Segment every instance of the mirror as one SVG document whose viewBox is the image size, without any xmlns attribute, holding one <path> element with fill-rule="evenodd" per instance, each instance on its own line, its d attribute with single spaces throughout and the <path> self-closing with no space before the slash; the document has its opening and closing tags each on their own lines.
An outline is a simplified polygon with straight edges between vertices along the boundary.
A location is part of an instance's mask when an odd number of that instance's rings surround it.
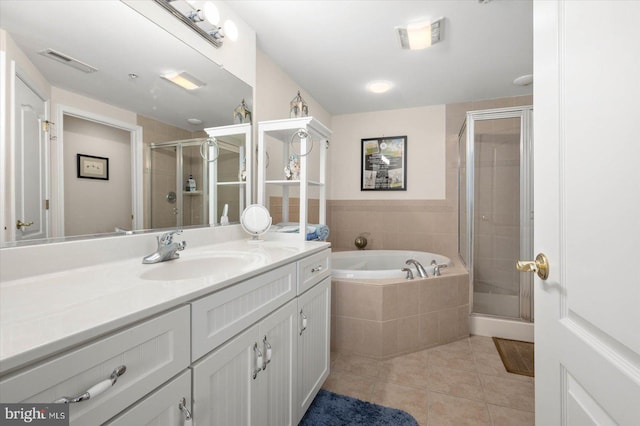
<svg viewBox="0 0 640 426">
<path fill-rule="evenodd" d="M 26 213 L 16 212 L 14 217 L 25 225 L 13 231 L 14 240 L 39 239 L 47 235 L 54 237 L 88 237 L 110 232 L 148 229 L 152 227 L 153 203 L 151 197 L 153 166 L 152 145 L 208 137 L 204 129 L 230 125 L 233 121 L 233 111 L 244 99 L 250 110 L 252 105 L 252 88 L 194 49 L 124 3 L 116 0 L 94 2 L 2 0 L 0 4 L 0 28 L 6 31 L 9 40 L 3 73 L 10 71 L 9 61 L 16 57 L 16 80 L 34 93 L 36 101 L 44 104 L 44 113 L 35 109 L 31 122 L 41 125 L 43 177 L 52 191 L 45 197 L 50 203 L 50 211 L 26 217 Z M 162 77 L 169 72 L 187 72 L 205 85 L 194 90 L 187 90 Z M 81 175 L 79 155 L 83 155 L 83 164 L 109 168 L 109 177 Z M 219 222 L 220 213 L 201 210 L 195 225 L 207 225 Z M 227 200 L 215 193 L 216 205 L 233 204 L 236 210 L 243 208 L 238 199 L 238 190 Z M 100 195 L 101 188 L 114 185 L 122 175 L 132 176 L 121 184 L 131 186 Z M 233 171 L 217 171 L 238 176 L 240 156 L 236 151 L 234 161 L 220 161 L 220 167 L 231 163 Z M 116 215 L 126 219 L 101 218 L 117 204 L 122 204 L 125 212 Z M 7 156 L 20 155 L 33 158 L 28 149 L 11 151 L 7 141 Z M 105 149 L 103 141 L 117 138 L 120 148 Z M 69 204 L 75 193 L 67 184 L 72 181 L 83 189 L 75 195 L 76 204 Z M 117 135 L 106 134 L 104 127 L 112 127 Z M 18 185 L 19 177 L 4 180 L 7 187 L 14 179 Z M 20 189 L 3 188 L 4 195 Z M 205 172 L 196 184 L 204 184 Z M 9 200 L 5 212 L 13 209 Z M 44 204 L 38 197 L 34 205 Z M 129 221 L 129 211 L 135 216 Z M 218 187 L 211 184 L 211 192 Z"/>
</svg>

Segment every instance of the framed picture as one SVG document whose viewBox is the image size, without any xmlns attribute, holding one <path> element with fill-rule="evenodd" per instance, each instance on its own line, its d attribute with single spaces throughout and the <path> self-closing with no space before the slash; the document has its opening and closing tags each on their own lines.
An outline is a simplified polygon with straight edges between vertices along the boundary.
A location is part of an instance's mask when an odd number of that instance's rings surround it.
<svg viewBox="0 0 640 426">
<path fill-rule="evenodd" d="M 407 148 L 407 136 L 371 138 L 361 140 L 361 191 L 376 190 L 386 190 L 384 191 L 397 190 L 402 191 L 407 189 L 407 170 L 406 166 L 407 162 L 406 156 Z"/>
<path fill-rule="evenodd" d="M 109 179 L 109 159 L 105 157 L 101 157 L 82 154 L 77 154 L 77 177 L 80 178 L 107 180 Z"/>
</svg>

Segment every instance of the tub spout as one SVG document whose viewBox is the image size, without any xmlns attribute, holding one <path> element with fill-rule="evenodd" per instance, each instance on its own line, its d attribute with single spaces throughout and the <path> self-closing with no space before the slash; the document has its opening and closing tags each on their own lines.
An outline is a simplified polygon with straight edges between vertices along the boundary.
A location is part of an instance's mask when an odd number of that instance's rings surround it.
<svg viewBox="0 0 640 426">
<path fill-rule="evenodd" d="M 423 266 L 422 267 L 421 263 L 414 259 L 410 259 L 405 262 L 406 265 L 410 265 L 413 264 L 416 268 L 418 275 L 420 278 L 424 278 L 428 277 L 427 273 Z"/>
</svg>

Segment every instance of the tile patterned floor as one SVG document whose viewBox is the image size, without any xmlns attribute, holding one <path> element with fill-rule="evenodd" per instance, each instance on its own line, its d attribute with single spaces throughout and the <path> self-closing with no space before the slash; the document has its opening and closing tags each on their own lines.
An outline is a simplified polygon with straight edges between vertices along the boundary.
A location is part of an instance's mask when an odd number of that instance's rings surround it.
<svg viewBox="0 0 640 426">
<path fill-rule="evenodd" d="M 322 388 L 338 393 L 386 406 L 404 410 L 412 414 L 421 426 L 462 426 L 466 425 L 509 426 L 534 426 L 534 378 L 509 373 L 505 370 L 491 337 L 473 336 L 453 343 L 383 361 L 374 360 L 359 356 L 332 353 L 331 374 Z"/>
</svg>

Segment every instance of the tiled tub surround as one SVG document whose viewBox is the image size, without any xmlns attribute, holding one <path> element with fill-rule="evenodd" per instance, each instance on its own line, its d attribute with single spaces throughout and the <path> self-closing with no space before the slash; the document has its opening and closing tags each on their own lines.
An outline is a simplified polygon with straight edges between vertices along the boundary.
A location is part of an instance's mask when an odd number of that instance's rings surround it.
<svg viewBox="0 0 640 426">
<path fill-rule="evenodd" d="M 376 359 L 384 359 L 440 345 L 469 336 L 469 275 L 461 265 L 455 265 L 438 277 L 418 278 L 413 280 L 383 279 L 332 279 L 332 319 L 331 341 L 332 352 L 361 355 Z"/>
</svg>

